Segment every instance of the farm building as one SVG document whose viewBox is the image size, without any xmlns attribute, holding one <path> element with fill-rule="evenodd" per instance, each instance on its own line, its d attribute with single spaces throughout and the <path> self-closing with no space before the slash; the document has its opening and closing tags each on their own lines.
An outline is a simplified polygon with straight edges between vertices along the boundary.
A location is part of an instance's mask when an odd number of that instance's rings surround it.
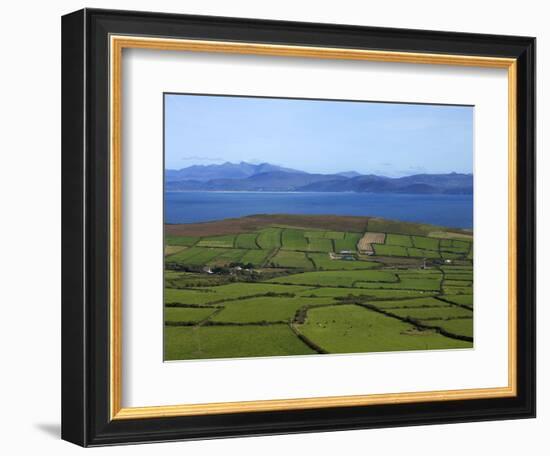
<svg viewBox="0 0 550 456">
<path fill-rule="evenodd" d="M 341 260 L 350 261 L 354 261 L 357 259 L 352 255 L 342 255 Z"/>
</svg>

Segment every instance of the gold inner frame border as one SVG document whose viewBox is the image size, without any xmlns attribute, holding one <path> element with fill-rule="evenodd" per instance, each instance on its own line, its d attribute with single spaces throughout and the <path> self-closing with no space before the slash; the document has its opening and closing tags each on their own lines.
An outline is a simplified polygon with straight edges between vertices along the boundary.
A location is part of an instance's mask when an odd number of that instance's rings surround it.
<svg viewBox="0 0 550 456">
<path fill-rule="evenodd" d="M 228 413 L 256 412 L 423 402 L 513 397 L 517 395 L 517 190 L 517 61 L 511 58 L 385 51 L 339 48 L 265 44 L 236 42 L 178 39 L 111 35 L 109 44 L 110 56 L 110 272 L 110 295 L 109 299 L 110 327 L 110 412 L 111 420 L 221 414 Z M 147 49 L 163 51 L 185 51 L 260 55 L 343 60 L 363 60 L 368 61 L 497 68 L 508 69 L 508 79 L 508 279 L 508 385 L 504 387 L 417 392 L 285 399 L 140 407 L 122 407 L 122 339 L 121 335 L 122 321 L 122 149 L 121 138 L 122 116 L 122 49 Z"/>
</svg>

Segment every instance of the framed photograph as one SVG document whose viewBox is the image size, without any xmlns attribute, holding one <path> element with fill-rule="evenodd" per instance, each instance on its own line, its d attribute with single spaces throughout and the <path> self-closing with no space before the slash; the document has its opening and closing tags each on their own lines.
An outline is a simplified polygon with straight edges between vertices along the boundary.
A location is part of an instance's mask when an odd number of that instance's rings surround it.
<svg viewBox="0 0 550 456">
<path fill-rule="evenodd" d="M 62 17 L 63 272 L 62 303 L 62 438 L 82 446 L 535 417 L 535 38 L 86 9 Z"/>
</svg>

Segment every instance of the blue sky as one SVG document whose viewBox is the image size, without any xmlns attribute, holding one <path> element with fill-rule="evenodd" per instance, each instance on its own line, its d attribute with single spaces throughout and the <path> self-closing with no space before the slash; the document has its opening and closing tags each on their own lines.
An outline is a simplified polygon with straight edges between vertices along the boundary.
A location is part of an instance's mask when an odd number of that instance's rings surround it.
<svg viewBox="0 0 550 456">
<path fill-rule="evenodd" d="M 371 173 L 395 177 L 421 173 L 473 172 L 473 107 L 357 102 L 303 100 L 167 94 L 165 98 L 165 165 L 167 169 L 178 169 L 197 164 L 220 164 L 226 162 L 270 163 L 315 173 L 334 173 L 353 170 L 364 174 Z"/>
</svg>

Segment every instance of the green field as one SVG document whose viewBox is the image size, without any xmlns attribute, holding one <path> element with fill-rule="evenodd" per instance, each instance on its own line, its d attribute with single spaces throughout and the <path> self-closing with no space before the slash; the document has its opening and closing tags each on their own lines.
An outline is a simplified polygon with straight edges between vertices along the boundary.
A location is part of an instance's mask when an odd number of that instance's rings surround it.
<svg viewBox="0 0 550 456">
<path fill-rule="evenodd" d="M 193 246 L 173 255 L 167 256 L 167 263 L 172 264 L 178 264 L 192 266 L 201 266 L 206 264 L 225 253 L 229 252 L 229 249 Z"/>
<path fill-rule="evenodd" d="M 414 248 L 411 247 L 407 249 L 407 252 L 410 257 L 427 258 L 432 259 L 436 259 L 441 257 L 439 252 L 437 251 L 424 249 Z"/>
<path fill-rule="evenodd" d="M 334 302 L 333 298 L 311 298 L 305 299 L 302 297 L 274 297 L 265 296 L 233 301 L 227 304 L 222 311 L 212 318 L 212 321 L 224 322 L 241 323 L 276 322 L 283 322 L 290 323 L 298 310 L 305 305 L 320 305 L 329 304 Z"/>
<path fill-rule="evenodd" d="M 238 235 L 235 240 L 235 247 L 239 248 L 248 249 L 258 249 L 261 247 L 257 244 L 256 240 L 259 234 L 255 233 L 244 233 Z"/>
<path fill-rule="evenodd" d="M 468 319 L 464 318 L 462 319 L 445 319 L 424 321 L 420 322 L 426 325 L 440 328 L 445 331 L 449 333 L 467 337 L 473 338 L 473 319 L 471 318 Z"/>
<path fill-rule="evenodd" d="M 314 272 L 308 272 L 272 279 L 271 282 L 319 286 L 327 286 L 336 287 L 340 286 L 347 287 L 353 287 L 356 282 L 369 282 L 376 283 L 385 282 L 393 284 L 397 283 L 398 279 L 396 275 L 393 271 L 379 270 L 362 270 L 360 271 L 336 271 Z"/>
<path fill-rule="evenodd" d="M 448 305 L 443 307 L 412 308 L 398 309 L 394 309 L 390 310 L 390 313 L 397 316 L 422 321 L 427 320 L 454 319 L 462 317 L 472 318 L 472 312 L 452 305 Z"/>
<path fill-rule="evenodd" d="M 402 246 L 396 245 L 374 244 L 374 250 L 376 255 L 383 256 L 396 256 L 407 257 L 408 253 L 407 248 Z"/>
<path fill-rule="evenodd" d="M 187 247 L 182 245 L 166 245 L 165 248 L 165 256 L 168 256 L 173 255 L 187 249 Z"/>
<path fill-rule="evenodd" d="M 272 249 L 281 247 L 281 234 L 282 230 L 278 228 L 270 228 L 262 230 L 258 233 L 257 242 L 259 246 L 263 249 Z"/>
<path fill-rule="evenodd" d="M 212 315 L 216 310 L 215 308 L 211 308 L 205 307 L 202 308 L 198 307 L 167 307 L 164 314 L 165 322 L 169 324 L 170 323 L 197 323 Z"/>
<path fill-rule="evenodd" d="M 468 343 L 448 338 L 434 331 L 420 331 L 412 325 L 356 305 L 341 305 L 311 309 L 308 313 L 308 321 L 303 325 L 299 326 L 299 330 L 308 338 L 331 353 L 343 353 L 404 350 L 418 350 L 469 347 Z"/>
<path fill-rule="evenodd" d="M 473 306 L 473 295 L 471 294 L 463 294 L 465 295 L 460 295 L 446 296 L 445 299 L 449 302 L 457 304 L 466 306 L 472 308 Z"/>
<path fill-rule="evenodd" d="M 343 239 L 335 239 L 334 241 L 336 252 L 344 251 L 348 250 L 349 251 L 355 251 L 357 248 L 357 244 L 359 240 L 362 236 L 362 233 L 358 233 L 346 232 L 344 235 Z"/>
<path fill-rule="evenodd" d="M 305 253 L 297 251 L 288 251 L 280 250 L 271 260 L 271 266 L 278 268 L 288 268 L 309 269 L 313 269 L 314 267 L 312 262 L 308 258 Z"/>
<path fill-rule="evenodd" d="M 245 253 L 241 259 L 241 261 L 244 265 L 250 263 L 257 267 L 262 266 L 265 262 L 271 251 L 269 250 L 250 250 Z"/>
<path fill-rule="evenodd" d="M 315 352 L 299 339 L 287 325 L 280 324 L 274 325 L 259 325 L 237 326 L 224 325 L 216 326 L 184 327 L 167 326 L 164 331 L 165 349 L 164 356 L 165 360 L 199 359 L 277 356 L 314 354 Z"/>
<path fill-rule="evenodd" d="M 376 288 L 395 289 L 409 289 L 425 291 L 437 291 L 440 287 L 440 283 L 439 279 L 425 278 L 404 278 L 398 281 L 386 283 L 377 283 L 365 281 L 359 281 L 355 283 L 355 286 L 359 288 L 371 288 L 378 289 Z"/>
<path fill-rule="evenodd" d="M 197 246 L 202 247 L 222 247 L 231 248 L 235 246 L 235 236 L 231 235 L 226 236 L 217 236 L 201 238 L 201 239 L 197 244 Z"/>
<path fill-rule="evenodd" d="M 308 253 L 307 255 L 313 262 L 316 270 L 342 270 L 365 269 L 370 269 L 379 267 L 379 263 L 373 261 L 363 260 L 359 261 L 353 260 L 345 260 L 333 259 L 326 253 Z"/>
<path fill-rule="evenodd" d="M 305 236 L 306 232 L 302 230 L 284 229 L 282 233 L 282 249 L 289 250 L 298 250 L 303 251 L 308 250 L 308 240 Z"/>
<path fill-rule="evenodd" d="M 224 252 L 217 256 L 207 263 L 210 266 L 221 266 L 233 263 L 240 262 L 247 251 L 242 249 L 225 249 Z"/>
<path fill-rule="evenodd" d="M 409 247 L 413 247 L 411 236 L 387 233 L 385 240 L 385 244 L 390 245 Z"/>
<path fill-rule="evenodd" d="M 383 299 L 375 302 L 370 303 L 380 310 L 401 309 L 416 309 L 435 308 L 444 307 L 449 308 L 449 304 L 439 300 L 432 295 L 427 297 L 424 296 L 412 299 L 395 299 L 395 298 L 388 300 Z"/>
<path fill-rule="evenodd" d="M 167 235 L 165 238 L 165 244 L 169 246 L 173 246 L 177 245 L 182 246 L 191 246 L 197 243 L 199 239 L 200 238 L 189 236 L 179 236 Z"/>
<path fill-rule="evenodd" d="M 165 235 L 164 319 L 165 323 L 165 360 L 173 360 L 273 356 L 462 348 L 473 348 L 473 249 L 471 233 L 420 224 L 412 224 L 375 218 L 349 222 L 334 216 L 309 221 L 306 216 L 280 216 L 272 222 L 265 215 L 265 222 L 236 229 L 234 225 L 224 232 L 224 221 L 212 222 L 207 230 L 202 227 L 187 231 L 187 225 L 171 226 L 170 234 Z M 385 233 L 384 244 L 372 244 L 373 251 L 358 250 L 357 245 L 366 232 Z"/>
<path fill-rule="evenodd" d="M 308 238 L 308 245 L 307 249 L 311 252 L 334 252 L 334 247 L 332 239 L 318 238 Z"/>
<path fill-rule="evenodd" d="M 413 243 L 414 247 L 420 249 L 436 251 L 440 250 L 439 249 L 439 239 L 429 238 L 430 237 L 415 236 L 411 236 Z"/>
<path fill-rule="evenodd" d="M 307 288 L 306 290 L 297 292 L 295 295 L 309 297 L 328 297 L 351 298 L 364 298 L 374 300 L 382 300 L 386 299 L 395 300 L 400 300 L 406 298 L 414 298 L 419 297 L 423 298 L 436 295 L 436 293 L 432 292 L 409 290 L 375 289 L 350 288 L 342 287 L 335 288 L 324 286 L 323 287 Z M 389 301 L 392 303 L 396 303 L 398 301 Z"/>
</svg>

